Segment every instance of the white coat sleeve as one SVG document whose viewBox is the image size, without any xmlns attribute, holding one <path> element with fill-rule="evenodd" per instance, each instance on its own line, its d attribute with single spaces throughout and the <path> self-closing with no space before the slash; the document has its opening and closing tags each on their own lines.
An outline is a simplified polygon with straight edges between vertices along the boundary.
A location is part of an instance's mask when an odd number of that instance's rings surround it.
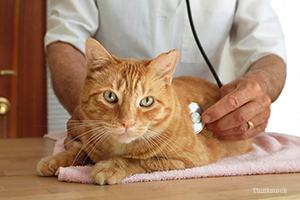
<svg viewBox="0 0 300 200">
<path fill-rule="evenodd" d="M 230 48 L 231 54 L 235 63 L 236 71 L 238 77 L 241 77 L 253 63 L 264 56 L 274 54 L 280 57 L 286 62 L 285 44 L 284 35 L 278 18 L 271 6 L 268 0 L 240 0 L 238 2 L 233 24 L 230 35 Z"/>
<path fill-rule="evenodd" d="M 85 53 L 85 42 L 87 38 L 91 37 L 95 34 L 98 29 L 99 25 L 99 14 L 97 6 L 94 0 L 50 0 L 49 7 L 50 15 L 48 19 L 47 30 L 44 40 L 45 40 L 45 47 L 54 42 L 60 41 L 65 42 L 71 44 L 81 51 L 81 52 Z"/>
</svg>

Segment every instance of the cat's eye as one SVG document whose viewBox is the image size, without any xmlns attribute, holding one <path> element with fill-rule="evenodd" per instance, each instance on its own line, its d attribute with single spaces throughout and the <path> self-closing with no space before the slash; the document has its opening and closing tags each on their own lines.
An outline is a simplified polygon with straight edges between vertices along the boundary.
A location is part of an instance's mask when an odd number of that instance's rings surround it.
<svg viewBox="0 0 300 200">
<path fill-rule="evenodd" d="M 104 93 L 104 97 L 108 102 L 112 103 L 116 103 L 118 100 L 116 94 L 112 93 L 114 92 L 109 91 L 105 91 Z"/>
<path fill-rule="evenodd" d="M 146 97 L 142 99 L 140 103 L 141 106 L 143 107 L 147 107 L 151 106 L 154 102 L 154 98 L 152 97 Z"/>
</svg>

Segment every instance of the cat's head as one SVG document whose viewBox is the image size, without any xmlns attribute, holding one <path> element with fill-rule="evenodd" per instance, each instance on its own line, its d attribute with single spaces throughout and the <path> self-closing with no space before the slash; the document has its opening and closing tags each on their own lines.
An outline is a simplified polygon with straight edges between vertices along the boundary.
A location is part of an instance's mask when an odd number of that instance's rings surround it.
<svg viewBox="0 0 300 200">
<path fill-rule="evenodd" d="M 166 127 L 173 109 L 172 89 L 171 84 L 173 75 L 179 55 L 179 51 L 175 50 L 162 54 L 154 59 L 137 60 L 132 58 L 126 59 L 120 59 L 113 55 L 110 55 L 96 40 L 89 38 L 86 43 L 87 76 L 85 82 L 81 95 L 81 110 L 85 119 L 85 123 L 90 131 L 96 135 L 103 134 L 102 138 L 112 138 L 120 143 L 129 143 L 135 140 L 147 137 L 153 137 Z"/>
</svg>

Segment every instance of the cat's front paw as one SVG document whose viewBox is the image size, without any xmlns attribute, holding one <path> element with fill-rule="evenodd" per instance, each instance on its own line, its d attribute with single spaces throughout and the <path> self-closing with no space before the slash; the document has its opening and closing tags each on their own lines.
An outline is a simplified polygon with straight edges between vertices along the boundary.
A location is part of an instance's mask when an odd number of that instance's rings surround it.
<svg viewBox="0 0 300 200">
<path fill-rule="evenodd" d="M 96 164 L 93 168 L 91 174 L 92 179 L 98 184 L 102 185 L 107 184 L 115 184 L 121 182 L 125 177 L 129 175 L 126 171 L 126 168 L 124 168 L 121 162 L 115 159 L 111 159 L 111 160 L 102 161 Z"/>
<path fill-rule="evenodd" d="M 50 156 L 50 157 L 43 158 L 38 164 L 37 167 L 37 171 L 40 176 L 53 176 L 56 172 L 59 167 L 59 163 L 55 158 L 54 156 Z"/>
</svg>

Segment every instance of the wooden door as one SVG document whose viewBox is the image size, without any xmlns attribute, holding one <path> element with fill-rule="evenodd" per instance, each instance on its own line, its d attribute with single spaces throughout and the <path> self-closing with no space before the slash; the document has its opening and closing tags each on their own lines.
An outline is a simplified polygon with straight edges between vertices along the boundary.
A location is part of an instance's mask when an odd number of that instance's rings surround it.
<svg viewBox="0 0 300 200">
<path fill-rule="evenodd" d="M 11 103 L 11 108 L 6 115 L 0 113 L 0 138 L 35 137 L 43 136 L 47 131 L 46 86 L 46 66 L 44 49 L 43 44 L 43 39 L 46 28 L 46 0 L 1 0 L 0 3 L 0 105 L 3 98 L 7 99 Z"/>
</svg>

